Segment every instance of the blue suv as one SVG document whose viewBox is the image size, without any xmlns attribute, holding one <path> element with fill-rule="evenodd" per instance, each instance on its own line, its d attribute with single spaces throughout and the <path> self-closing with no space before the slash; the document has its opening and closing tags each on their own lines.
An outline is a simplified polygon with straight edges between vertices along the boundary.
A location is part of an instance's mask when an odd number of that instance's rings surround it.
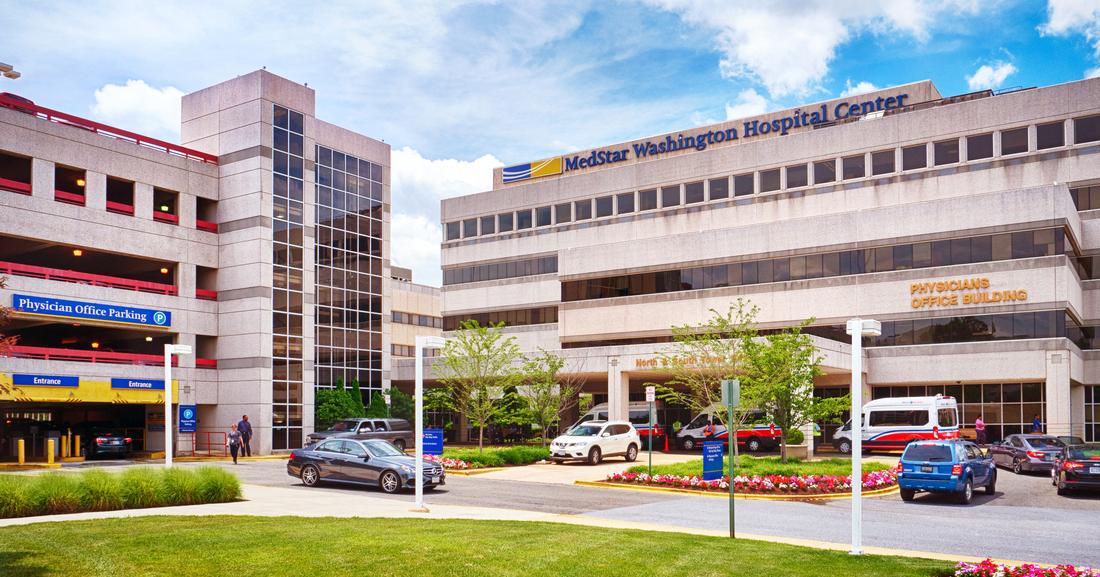
<svg viewBox="0 0 1100 577">
<path fill-rule="evenodd" d="M 914 441 L 908 444 L 896 468 L 901 497 L 905 501 L 912 501 L 917 491 L 955 493 L 960 504 L 970 504 L 975 486 L 983 487 L 989 496 L 995 493 L 997 470 L 991 457 L 986 455 L 975 443 L 959 439 L 946 440 L 926 440 Z"/>
</svg>

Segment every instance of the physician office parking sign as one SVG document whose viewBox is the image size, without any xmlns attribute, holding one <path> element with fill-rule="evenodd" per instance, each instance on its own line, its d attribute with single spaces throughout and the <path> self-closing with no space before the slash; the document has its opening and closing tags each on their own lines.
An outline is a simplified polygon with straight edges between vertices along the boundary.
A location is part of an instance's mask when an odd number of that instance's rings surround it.
<svg viewBox="0 0 1100 577">
<path fill-rule="evenodd" d="M 197 407 L 194 405 L 179 405 L 179 414 L 178 431 L 181 433 L 192 433 L 196 432 L 197 426 Z"/>
</svg>

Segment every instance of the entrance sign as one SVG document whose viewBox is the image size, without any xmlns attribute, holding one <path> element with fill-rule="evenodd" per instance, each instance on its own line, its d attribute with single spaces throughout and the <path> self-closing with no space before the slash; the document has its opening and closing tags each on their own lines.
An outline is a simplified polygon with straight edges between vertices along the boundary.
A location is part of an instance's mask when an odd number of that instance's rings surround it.
<svg viewBox="0 0 1100 577">
<path fill-rule="evenodd" d="M 196 432 L 197 424 L 197 409 L 196 405 L 179 405 L 179 415 L 178 432 L 183 433 L 192 433 Z"/>
<path fill-rule="evenodd" d="M 48 375 L 26 374 L 12 374 L 12 384 L 16 386 L 64 387 L 73 388 L 79 386 L 79 377 L 71 376 Z"/>
<path fill-rule="evenodd" d="M 139 379 L 111 378 L 111 389 L 118 389 L 154 390 L 165 390 L 165 380 L 149 379 Z"/>
<path fill-rule="evenodd" d="M 703 480 L 708 481 L 721 479 L 723 475 L 723 463 L 724 443 L 721 441 L 705 441 L 703 444 Z"/>
<path fill-rule="evenodd" d="M 443 454 L 444 438 L 444 433 L 443 429 L 424 429 L 422 442 L 423 454 L 428 455 L 436 455 L 440 456 Z"/>
</svg>

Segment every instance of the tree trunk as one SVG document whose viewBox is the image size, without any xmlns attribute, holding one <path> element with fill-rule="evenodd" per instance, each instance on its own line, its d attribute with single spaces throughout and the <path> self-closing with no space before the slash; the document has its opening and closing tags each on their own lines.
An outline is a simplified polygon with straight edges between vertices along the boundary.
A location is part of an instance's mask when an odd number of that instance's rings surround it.
<svg viewBox="0 0 1100 577">
<path fill-rule="evenodd" d="M 546 439 L 548 434 L 549 428 L 549 426 L 546 427 L 542 429 L 542 436 L 541 443 L 543 448 L 545 448 L 547 443 L 546 444 Z"/>
<path fill-rule="evenodd" d="M 485 428 L 483 424 L 479 424 L 479 453 L 483 451 L 483 446 L 484 430 Z"/>
<path fill-rule="evenodd" d="M 781 463 L 787 463 L 787 448 L 786 435 L 781 436 Z"/>
</svg>

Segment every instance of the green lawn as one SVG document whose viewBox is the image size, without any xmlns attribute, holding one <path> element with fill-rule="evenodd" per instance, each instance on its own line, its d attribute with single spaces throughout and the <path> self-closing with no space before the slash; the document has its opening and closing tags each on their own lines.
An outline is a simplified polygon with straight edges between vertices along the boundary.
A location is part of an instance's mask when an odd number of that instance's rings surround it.
<svg viewBox="0 0 1100 577">
<path fill-rule="evenodd" d="M 736 475 L 849 475 L 851 471 L 851 461 L 844 459 L 826 459 L 811 461 L 801 461 L 789 458 L 787 464 L 780 463 L 779 457 L 755 457 L 742 455 L 739 459 Z M 702 476 L 702 459 L 673 464 L 657 465 L 653 466 L 653 474 L 688 476 Z M 882 463 L 865 461 L 861 466 L 864 473 L 889 469 L 890 466 Z M 628 469 L 629 472 L 646 473 L 649 468 L 645 465 L 636 465 Z M 726 475 L 729 471 L 729 461 L 725 458 L 724 463 Z"/>
<path fill-rule="evenodd" d="M 0 528 L 0 573 L 3 577 L 172 575 L 176 576 L 255 575 L 264 577 L 326 575 L 445 577 L 458 576 L 639 577 L 649 575 L 699 577 L 726 575 L 771 577 L 872 576 L 949 576 L 951 568 L 947 562 L 895 557 L 860 556 L 763 542 L 544 523 L 451 520 L 213 517 L 150 517 L 59 523 Z"/>
</svg>

